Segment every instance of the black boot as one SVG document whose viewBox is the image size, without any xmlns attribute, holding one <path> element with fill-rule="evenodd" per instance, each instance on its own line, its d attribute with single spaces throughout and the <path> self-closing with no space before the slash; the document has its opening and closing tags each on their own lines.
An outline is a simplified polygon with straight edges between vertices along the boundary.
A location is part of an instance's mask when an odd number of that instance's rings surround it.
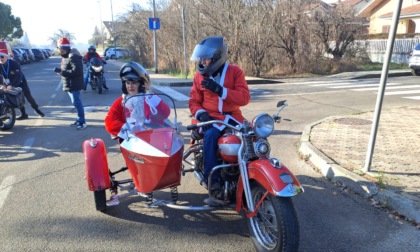
<svg viewBox="0 0 420 252">
<path fill-rule="evenodd" d="M 41 111 L 38 109 L 40 108 L 36 108 L 35 110 L 34 108 L 35 113 L 39 115 L 40 117 L 44 117 L 46 115 Z"/>
<path fill-rule="evenodd" d="M 103 78 L 103 88 L 107 90 L 109 89 L 106 84 L 105 78 Z"/>
<path fill-rule="evenodd" d="M 27 115 L 25 107 L 21 107 L 20 109 L 21 115 L 15 119 L 18 120 L 23 120 L 28 119 L 28 113 Z"/>
</svg>

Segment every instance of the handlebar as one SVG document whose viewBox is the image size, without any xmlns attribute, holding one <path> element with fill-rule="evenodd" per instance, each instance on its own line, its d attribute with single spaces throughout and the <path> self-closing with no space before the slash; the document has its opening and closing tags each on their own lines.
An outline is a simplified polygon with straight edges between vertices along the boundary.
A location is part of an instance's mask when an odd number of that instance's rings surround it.
<svg viewBox="0 0 420 252">
<path fill-rule="evenodd" d="M 217 123 L 217 124 L 221 124 L 227 127 L 236 131 L 238 131 L 241 129 L 237 127 L 220 120 L 211 120 L 211 121 L 196 123 L 198 124 L 193 124 L 186 126 L 187 130 L 193 130 L 207 125 Z"/>
</svg>

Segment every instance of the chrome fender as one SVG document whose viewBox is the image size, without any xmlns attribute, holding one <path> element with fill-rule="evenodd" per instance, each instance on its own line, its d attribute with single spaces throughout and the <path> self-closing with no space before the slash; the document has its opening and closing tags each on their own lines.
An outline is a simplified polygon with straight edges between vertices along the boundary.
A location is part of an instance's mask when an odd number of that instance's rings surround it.
<svg viewBox="0 0 420 252">
<path fill-rule="evenodd" d="M 111 181 L 109 173 L 106 150 L 105 145 L 102 139 L 96 138 L 92 138 L 84 141 L 82 147 L 85 161 L 86 179 L 88 186 L 89 191 L 97 191 L 107 189 L 111 187 Z"/>
<path fill-rule="evenodd" d="M 248 175 L 250 183 L 254 181 L 258 183 L 268 191 L 271 195 L 281 197 L 290 197 L 295 196 L 303 192 L 303 188 L 297 179 L 289 169 L 284 165 L 280 165 L 277 168 L 268 158 L 263 160 L 256 160 L 251 162 L 247 165 Z M 243 203 L 244 197 L 244 186 L 241 177 L 238 180 L 238 185 L 236 193 L 236 211 L 238 212 L 247 205 Z"/>
</svg>

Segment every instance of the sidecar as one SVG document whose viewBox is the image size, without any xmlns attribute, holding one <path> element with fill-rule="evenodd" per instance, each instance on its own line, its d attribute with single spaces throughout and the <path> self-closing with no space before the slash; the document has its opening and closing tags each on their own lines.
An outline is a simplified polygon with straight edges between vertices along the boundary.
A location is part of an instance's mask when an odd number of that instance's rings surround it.
<svg viewBox="0 0 420 252">
<path fill-rule="evenodd" d="M 170 115 L 160 123 L 149 122 L 144 123 L 140 126 L 131 121 L 130 124 L 137 125 L 132 127 L 128 124 L 124 132 L 122 131 L 119 137 L 124 138 L 120 145 L 121 152 L 125 161 L 126 166 L 114 172 L 111 171 L 108 166 L 106 149 L 104 141 L 98 138 L 92 138 L 84 141 L 83 146 L 83 151 L 85 160 L 86 178 L 89 190 L 94 192 L 96 209 L 103 212 L 107 206 L 116 205 L 119 203 L 119 199 L 128 196 L 141 194 L 146 195 L 152 193 L 153 191 L 168 188 L 175 188 L 180 185 L 182 165 L 182 158 L 184 147 L 184 141 L 182 136 L 178 131 L 178 125 L 174 103 L 170 97 L 163 94 L 158 94 L 170 107 Z M 115 174 L 126 171 L 128 170 L 132 179 L 118 180 L 115 179 Z M 127 194 L 118 195 L 118 188 L 129 191 Z M 109 200 L 106 200 L 106 190 L 109 189 L 111 193 Z M 128 184 L 128 186 L 123 186 L 123 184 Z"/>
</svg>

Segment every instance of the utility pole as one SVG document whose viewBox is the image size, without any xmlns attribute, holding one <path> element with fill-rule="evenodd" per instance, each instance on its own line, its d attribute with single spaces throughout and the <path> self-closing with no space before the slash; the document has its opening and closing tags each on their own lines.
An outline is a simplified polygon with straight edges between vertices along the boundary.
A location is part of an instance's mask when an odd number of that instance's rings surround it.
<svg viewBox="0 0 420 252">
<path fill-rule="evenodd" d="M 99 5 L 100 19 L 100 26 L 101 34 L 102 46 L 102 50 L 104 50 L 104 37 L 103 28 L 103 24 L 101 12 L 101 5 L 99 0 L 97 1 Z"/>
<path fill-rule="evenodd" d="M 153 30 L 154 44 L 154 61 L 155 73 L 158 73 L 158 69 L 157 54 L 157 47 L 156 34 L 156 30 Z M 155 15 L 156 8 L 155 7 L 155 0 L 153 0 L 153 18 L 157 17 Z"/>
<path fill-rule="evenodd" d="M 116 46 L 115 40 L 113 34 L 115 33 L 114 29 L 114 25 L 113 12 L 112 0 L 110 0 L 111 10 L 111 31 L 112 29 L 111 36 L 113 41 L 113 45 Z"/>
</svg>

